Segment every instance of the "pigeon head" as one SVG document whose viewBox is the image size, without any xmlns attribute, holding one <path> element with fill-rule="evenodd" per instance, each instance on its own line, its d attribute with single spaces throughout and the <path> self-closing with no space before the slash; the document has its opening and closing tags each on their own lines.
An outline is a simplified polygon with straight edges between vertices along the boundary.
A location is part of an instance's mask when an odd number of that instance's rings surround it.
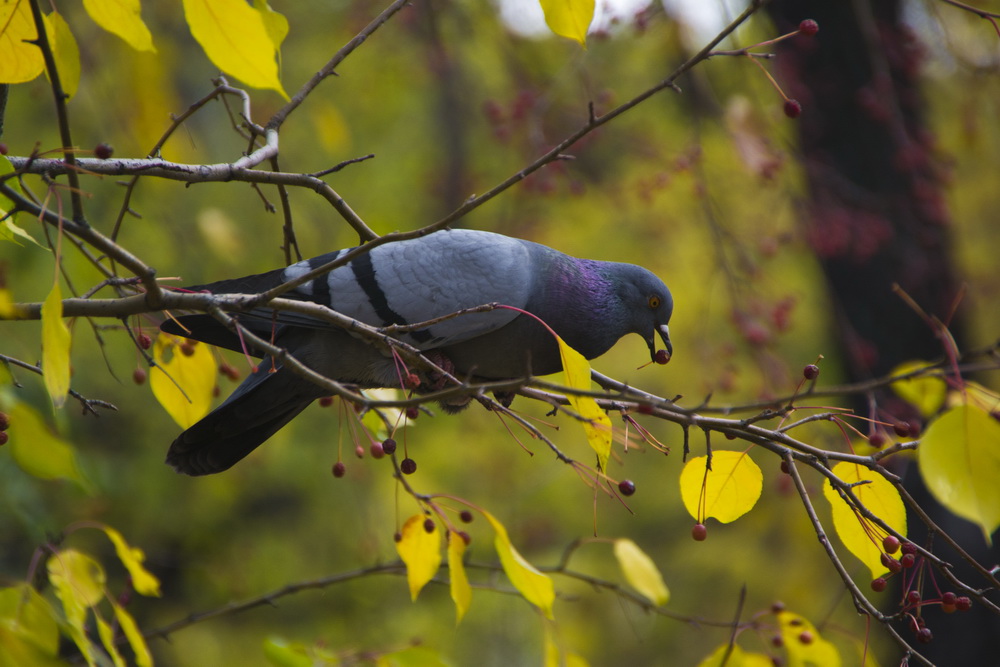
<svg viewBox="0 0 1000 667">
<path fill-rule="evenodd" d="M 660 335 L 669 356 L 673 354 L 668 325 L 673 311 L 673 298 L 667 286 L 656 276 L 644 268 L 628 264 L 613 264 L 611 278 L 628 319 L 628 332 L 640 334 L 648 345 L 652 360 L 656 361 L 656 336 Z"/>
</svg>

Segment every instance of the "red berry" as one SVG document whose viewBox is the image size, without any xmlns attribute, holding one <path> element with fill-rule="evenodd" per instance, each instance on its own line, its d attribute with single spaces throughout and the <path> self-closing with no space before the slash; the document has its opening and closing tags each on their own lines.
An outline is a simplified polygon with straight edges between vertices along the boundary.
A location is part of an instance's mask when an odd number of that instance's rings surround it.
<svg viewBox="0 0 1000 667">
<path fill-rule="evenodd" d="M 354 450 L 356 457 L 360 459 L 364 457 L 365 451 L 364 447 L 360 444 L 357 444 Z"/>
<path fill-rule="evenodd" d="M 407 388 L 412 389 L 419 387 L 421 383 L 421 379 L 417 375 L 413 373 L 409 373 L 406 377 L 405 382 Z"/>
<path fill-rule="evenodd" d="M 471 535 L 464 531 L 460 531 L 456 534 L 458 534 L 467 546 L 471 543 Z"/>
<path fill-rule="evenodd" d="M 405 409 L 405 414 L 407 418 L 412 420 L 417 418 L 420 412 L 418 406 L 410 406 Z"/>
<path fill-rule="evenodd" d="M 707 537 L 707 528 L 701 523 L 696 523 L 693 527 L 691 532 L 692 538 L 696 541 L 704 541 Z"/>
<path fill-rule="evenodd" d="M 771 603 L 770 609 L 771 613 L 778 614 L 786 609 L 786 605 L 782 601 L 778 600 Z M 796 618 L 792 621 L 797 620 Z"/>
<path fill-rule="evenodd" d="M 402 534 L 398 531 L 394 533 L 393 537 L 394 541 L 398 543 L 402 541 Z"/>
<path fill-rule="evenodd" d="M 776 648 L 781 648 L 784 644 L 783 638 L 779 633 L 771 638 L 771 644 Z"/>
<path fill-rule="evenodd" d="M 890 554 L 894 554 L 899 550 L 900 546 L 900 541 L 895 536 L 891 535 L 887 535 L 883 540 L 883 548 L 886 553 Z"/>
<path fill-rule="evenodd" d="M 901 549 L 902 553 L 907 554 L 916 554 L 917 550 L 915 545 L 911 542 L 903 542 L 901 545 Z"/>
<path fill-rule="evenodd" d="M 926 627 L 922 627 L 916 634 L 917 640 L 920 643 L 926 644 L 931 642 L 933 638 L 933 635 L 930 629 Z"/>
<path fill-rule="evenodd" d="M 670 361 L 671 357 L 668 351 L 664 349 L 656 350 L 655 357 L 655 363 L 662 365 L 666 364 Z"/>
<path fill-rule="evenodd" d="M 318 402 L 321 407 L 330 407 L 334 401 L 334 397 L 330 396 L 324 396 L 319 399 Z"/>
<path fill-rule="evenodd" d="M 140 385 L 144 384 L 147 378 L 147 372 L 142 368 L 136 368 L 133 372 L 132 379 L 136 385 Z"/>
<path fill-rule="evenodd" d="M 791 468 L 788 461 L 783 460 L 780 465 L 780 469 L 782 473 L 787 474 L 791 474 Z"/>
<path fill-rule="evenodd" d="M 460 514 L 460 520 L 465 523 L 469 523 L 473 521 L 474 517 L 471 511 L 467 510 L 463 510 Z"/>
<path fill-rule="evenodd" d="M 814 20 L 810 19 L 806 19 L 801 21 L 798 28 L 798 32 L 805 36 L 813 36 L 818 33 L 819 29 L 818 23 Z"/>
<path fill-rule="evenodd" d="M 7 155 L 8 153 L 8 148 L 7 144 L 0 142 L 0 155 Z"/>
<path fill-rule="evenodd" d="M 907 569 L 912 568 L 915 564 L 916 559 L 915 555 L 911 553 L 901 555 L 899 562 L 902 567 Z"/>
<path fill-rule="evenodd" d="M 808 380 L 813 380 L 817 378 L 820 372 L 820 370 L 818 366 L 814 364 L 809 364 L 803 368 L 803 376 Z"/>
<path fill-rule="evenodd" d="M 182 354 L 189 357 L 193 355 L 195 350 L 195 345 L 198 341 L 188 340 L 178 346 Z"/>
<path fill-rule="evenodd" d="M 947 604 L 954 605 L 957 601 L 957 595 L 953 592 L 949 591 L 942 594 L 941 600 L 943 604 Z"/>
<path fill-rule="evenodd" d="M 869 435 L 868 439 L 871 446 L 878 449 L 884 446 L 886 442 L 886 437 L 884 433 L 880 431 L 876 431 Z"/>
<path fill-rule="evenodd" d="M 812 643 L 815 638 L 814 634 L 808 630 L 803 630 L 798 636 L 798 640 L 803 644 L 807 645 Z"/>
<path fill-rule="evenodd" d="M 5 431 L 9 428 L 10 422 L 10 418 L 8 414 L 0 411 L 0 431 Z"/>
<path fill-rule="evenodd" d="M 894 424 L 893 427 L 894 431 L 898 437 L 908 437 L 910 432 L 910 426 L 908 422 L 904 421 L 901 421 Z"/>
<path fill-rule="evenodd" d="M 400 469 L 404 474 L 409 475 L 413 474 L 417 468 L 417 464 L 413 459 L 409 458 L 404 458 L 400 463 Z"/>
<path fill-rule="evenodd" d="M 635 493 L 636 489 L 634 482 L 630 480 L 626 479 L 621 481 L 618 486 L 620 493 L 625 496 L 630 496 Z"/>
<path fill-rule="evenodd" d="M 374 459 L 380 459 L 384 457 L 385 453 L 381 443 L 377 442 L 372 442 L 369 447 L 369 451 L 371 455 Z"/>
<path fill-rule="evenodd" d="M 382 448 L 385 454 L 391 455 L 396 451 L 397 445 L 396 441 L 392 438 L 386 438 L 382 443 Z"/>
<path fill-rule="evenodd" d="M 877 592 L 881 592 L 885 590 L 887 586 L 887 581 L 884 577 L 880 577 L 875 579 L 871 582 L 871 587 L 873 591 Z"/>
<path fill-rule="evenodd" d="M 921 593 L 917 590 L 910 590 L 907 594 L 907 600 L 908 604 L 912 605 L 916 605 L 920 603 L 921 599 Z"/>
<path fill-rule="evenodd" d="M 899 561 L 892 557 L 884 553 L 880 557 L 881 562 L 889 571 L 894 573 L 898 572 L 903 568 Z"/>
<path fill-rule="evenodd" d="M 0 431 L 0 446 L 2 446 L 6 444 L 9 440 L 9 434 L 5 431 Z"/>
<path fill-rule="evenodd" d="M 136 338 L 137 342 L 141 349 L 145 350 L 149 349 L 152 343 L 150 336 L 144 333 L 140 333 Z"/>
<path fill-rule="evenodd" d="M 94 152 L 95 157 L 104 160 L 108 159 L 112 156 L 114 151 L 113 147 L 106 143 L 102 142 L 95 147 Z"/>
<path fill-rule="evenodd" d="M 802 106 L 796 99 L 787 99 L 784 103 L 783 110 L 786 116 L 793 119 L 799 117 L 802 111 Z"/>
<path fill-rule="evenodd" d="M 956 608 L 960 611 L 968 611 L 971 607 L 971 599 L 966 596 L 961 596 L 956 599 L 955 604 Z"/>
<path fill-rule="evenodd" d="M 344 476 L 346 472 L 346 468 L 345 464 L 341 461 L 337 461 L 333 466 L 332 471 L 333 477 L 340 478 Z"/>
<path fill-rule="evenodd" d="M 432 533 L 435 531 L 436 527 L 434 520 L 429 517 L 425 519 L 423 526 L 427 533 Z"/>
</svg>

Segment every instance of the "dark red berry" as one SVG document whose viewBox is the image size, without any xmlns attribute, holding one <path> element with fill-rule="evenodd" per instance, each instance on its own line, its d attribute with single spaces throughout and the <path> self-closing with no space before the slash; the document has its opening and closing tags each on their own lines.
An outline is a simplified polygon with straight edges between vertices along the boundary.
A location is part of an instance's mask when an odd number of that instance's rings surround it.
<svg viewBox="0 0 1000 667">
<path fill-rule="evenodd" d="M 796 99 L 787 99 L 784 103 L 783 110 L 786 116 L 793 119 L 799 117 L 802 111 L 802 106 Z"/>
<path fill-rule="evenodd" d="M 894 573 L 898 572 L 903 568 L 899 561 L 892 557 L 884 553 L 880 557 L 881 562 L 889 571 Z"/>
<path fill-rule="evenodd" d="M 188 340 L 181 344 L 179 348 L 182 354 L 189 357 L 193 355 L 195 350 L 195 345 L 197 341 Z"/>
<path fill-rule="evenodd" d="M 369 447 L 369 452 L 374 459 L 380 459 L 384 457 L 385 453 L 382 444 L 378 442 L 372 442 Z"/>
<path fill-rule="evenodd" d="M 95 157 L 104 160 L 108 159 L 112 156 L 114 151 L 113 147 L 106 143 L 102 142 L 95 147 L 94 152 Z"/>
<path fill-rule="evenodd" d="M 817 378 L 820 372 L 820 370 L 818 366 L 814 364 L 808 364 L 803 369 L 803 376 L 808 380 L 813 380 Z"/>
<path fill-rule="evenodd" d="M 926 627 L 922 627 L 916 634 L 917 641 L 920 643 L 926 644 L 931 642 L 933 638 L 933 635 L 930 629 Z"/>
<path fill-rule="evenodd" d="M 436 528 L 436 524 L 433 519 L 428 517 L 425 520 L 423 525 L 424 529 L 427 533 L 433 533 Z"/>
<path fill-rule="evenodd" d="M 671 357 L 668 351 L 664 349 L 656 350 L 655 357 L 655 363 L 662 365 L 666 364 L 670 361 Z"/>
<path fill-rule="evenodd" d="M 385 454 L 391 455 L 396 451 L 397 445 L 396 441 L 392 438 L 386 438 L 382 443 L 382 448 Z"/>
<path fill-rule="evenodd" d="M 917 590 L 910 590 L 907 594 L 907 600 L 908 604 L 912 605 L 916 605 L 920 603 L 921 599 L 921 593 Z"/>
<path fill-rule="evenodd" d="M 9 428 L 10 424 L 10 418 L 8 414 L 0 411 L 0 431 L 5 431 Z"/>
<path fill-rule="evenodd" d="M 413 474 L 417 468 L 417 464 L 413 459 L 409 458 L 404 458 L 400 463 L 400 469 L 404 474 L 409 475 Z"/>
<path fill-rule="evenodd" d="M 149 349 L 152 343 L 150 336 L 144 333 L 140 333 L 136 338 L 137 342 L 141 349 L 145 350 Z"/>
<path fill-rule="evenodd" d="M 420 412 L 418 407 L 414 406 L 410 406 L 405 409 L 405 414 L 407 418 L 412 420 L 417 418 Z"/>
<path fill-rule="evenodd" d="M 876 431 L 869 435 L 868 439 L 871 446 L 878 449 L 884 446 L 886 442 L 886 437 L 884 433 L 880 431 Z"/>
<path fill-rule="evenodd" d="M 460 520 L 465 523 L 469 523 L 473 521 L 474 517 L 473 513 L 468 510 L 463 510 L 460 514 Z"/>
<path fill-rule="evenodd" d="M 779 600 L 771 603 L 770 609 L 771 613 L 777 614 L 785 610 L 786 604 Z"/>
<path fill-rule="evenodd" d="M 911 542 L 906 541 L 901 544 L 901 550 L 903 554 L 916 554 L 917 550 L 916 546 Z"/>
<path fill-rule="evenodd" d="M 803 630 L 798 636 L 799 642 L 806 645 L 810 644 L 814 641 L 815 637 L 811 631 L 807 630 Z"/>
<path fill-rule="evenodd" d="M 9 435 L 7 431 L 0 431 L 0 446 L 6 445 L 9 440 Z"/>
<path fill-rule="evenodd" d="M 814 20 L 810 19 L 806 19 L 801 21 L 798 28 L 799 33 L 805 36 L 812 36 L 818 33 L 819 29 L 818 23 Z"/>
<path fill-rule="evenodd" d="M 898 437 L 908 437 L 910 432 L 910 427 L 909 423 L 905 421 L 901 421 L 894 424 L 893 429 Z"/>
<path fill-rule="evenodd" d="M 780 465 L 780 469 L 782 473 L 786 474 L 791 474 L 791 468 L 788 461 L 783 460 Z"/>
<path fill-rule="evenodd" d="M 7 144 L 0 142 L 0 155 L 7 155 L 8 153 L 8 148 Z"/>
<path fill-rule="evenodd" d="M 961 596 L 956 599 L 955 604 L 956 608 L 960 611 L 968 611 L 971 607 L 971 599 L 966 596 Z"/>
<path fill-rule="evenodd" d="M 398 543 L 402 541 L 402 535 L 399 531 L 395 532 L 393 537 L 394 541 Z"/>
<path fill-rule="evenodd" d="M 334 401 L 334 397 L 330 396 L 324 396 L 319 399 L 318 402 L 321 407 L 330 407 Z"/>
<path fill-rule="evenodd" d="M 147 378 L 147 372 L 142 368 L 136 368 L 133 372 L 132 378 L 134 383 L 137 385 L 141 385 L 145 383 Z"/>
<path fill-rule="evenodd" d="M 458 534 L 467 546 L 471 543 L 471 535 L 464 531 L 460 531 L 456 534 Z"/>
<path fill-rule="evenodd" d="M 771 644 L 776 648 L 781 648 L 784 644 L 783 637 L 779 634 L 775 634 L 771 639 Z"/>
<path fill-rule="evenodd" d="M 337 461 L 333 466 L 332 471 L 334 477 L 339 478 L 343 477 L 346 472 L 346 468 L 345 464 L 341 461 Z"/>
<path fill-rule="evenodd" d="M 915 564 L 916 559 L 915 555 L 911 553 L 901 555 L 899 562 L 902 567 L 907 569 L 912 568 Z"/>
<path fill-rule="evenodd" d="M 900 541 L 895 536 L 891 535 L 887 535 L 883 540 L 883 548 L 885 552 L 889 554 L 893 554 L 897 552 L 900 548 Z"/>
<path fill-rule="evenodd" d="M 875 579 L 871 582 L 871 587 L 873 591 L 877 592 L 881 592 L 885 590 L 887 586 L 887 581 L 884 577 L 880 577 Z"/>
<path fill-rule="evenodd" d="M 635 483 L 630 480 L 626 479 L 619 482 L 618 487 L 621 494 L 626 496 L 630 496 L 634 494 L 636 490 Z"/>
<path fill-rule="evenodd" d="M 692 538 L 696 541 L 704 541 L 707 537 L 707 528 L 701 523 L 696 523 L 693 527 L 691 532 Z"/>
<path fill-rule="evenodd" d="M 953 592 L 949 591 L 942 594 L 941 600 L 943 604 L 947 604 L 954 605 L 957 601 L 957 595 Z"/>
</svg>

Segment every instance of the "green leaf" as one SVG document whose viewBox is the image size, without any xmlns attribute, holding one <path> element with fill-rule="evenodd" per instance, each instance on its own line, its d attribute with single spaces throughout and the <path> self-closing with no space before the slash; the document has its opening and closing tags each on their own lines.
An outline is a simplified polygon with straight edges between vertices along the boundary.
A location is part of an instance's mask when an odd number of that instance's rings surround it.
<svg viewBox="0 0 1000 667">
<path fill-rule="evenodd" d="M 607 470 L 607 462 L 610 455 L 612 442 L 612 423 L 606 412 L 600 408 L 592 397 L 567 394 L 567 398 L 574 410 L 584 419 L 582 423 L 590 445 L 597 454 L 600 471 Z M 589 391 L 591 387 L 591 367 L 585 357 L 556 336 L 562 363 L 565 386 L 581 391 Z"/>
<path fill-rule="evenodd" d="M 263 651 L 269 663 L 278 667 L 314 667 L 314 662 L 309 655 L 308 650 L 304 645 L 298 642 L 291 642 L 279 637 L 268 637 L 263 644 Z"/>
<path fill-rule="evenodd" d="M 595 6 L 595 0 L 540 0 L 547 25 L 557 35 L 577 41 L 580 45 L 585 47 L 587 32 L 594 16 Z"/>
<path fill-rule="evenodd" d="M 832 473 L 847 484 L 851 484 L 853 493 L 865 507 L 902 535 L 907 535 L 905 506 L 896 488 L 882 476 L 862 466 L 848 462 L 841 462 L 832 467 Z M 823 487 L 824 495 L 831 504 L 834 528 L 846 548 L 868 567 L 873 579 L 886 572 L 886 567 L 881 563 L 882 548 L 880 539 L 872 536 L 882 534 L 881 529 L 873 529 L 867 521 L 858 515 L 833 487 L 830 481 L 826 480 Z"/>
<path fill-rule="evenodd" d="M 141 17 L 141 11 L 140 0 L 83 0 L 84 7 L 90 16 L 99 26 L 124 40 L 129 46 L 138 51 L 157 52 L 152 42 L 151 34 Z"/>
<path fill-rule="evenodd" d="M 48 601 L 27 584 L 21 584 L 13 587 L 0 589 L 0 647 L 14 648 L 7 642 L 16 640 L 22 645 L 18 652 L 24 655 L 32 654 L 36 657 L 30 661 L 12 662 L 8 663 L 3 660 L 3 648 L 0 648 L 0 664 L 20 664 L 24 665 L 49 664 L 36 662 L 38 658 L 45 657 L 54 658 L 58 652 L 59 633 L 53 610 Z"/>
<path fill-rule="evenodd" d="M 1000 423 L 983 409 L 973 405 L 960 405 L 948 411 L 928 427 L 917 451 L 919 467 L 925 483 L 937 500 L 955 514 L 980 525 L 987 543 L 991 543 L 991 535 L 1000 525 L 1000 449 Z"/>
<path fill-rule="evenodd" d="M 73 481 L 80 485 L 84 491 L 91 492 L 91 487 L 78 464 L 75 451 L 69 444 L 52 433 L 37 412 L 29 405 L 23 402 L 18 402 L 8 409 L 10 418 L 9 443 L 12 457 L 19 467 L 30 475 L 46 480 L 65 479 Z"/>
<path fill-rule="evenodd" d="M 699 522 L 707 518 L 714 518 L 723 523 L 732 522 L 753 508 L 762 493 L 763 477 L 760 469 L 746 453 L 724 450 L 716 450 L 711 459 L 712 470 L 707 470 L 708 457 L 703 456 L 690 459 L 681 472 L 680 481 L 682 500 L 688 512 Z"/>
<path fill-rule="evenodd" d="M 512 584 L 525 599 L 541 609 L 546 617 L 551 620 L 553 616 L 553 606 L 555 597 L 554 586 L 551 578 L 540 572 L 521 556 L 511 543 L 505 526 L 488 512 L 483 511 L 484 515 L 491 524 L 495 532 L 494 544 L 504 570 Z"/>
<path fill-rule="evenodd" d="M 52 554 L 47 563 L 49 580 L 62 603 L 64 612 L 69 628 L 69 634 L 90 665 L 94 663 L 94 651 L 85 629 L 86 613 L 89 608 L 97 604 L 104 596 L 105 573 L 99 562 L 74 549 L 66 549 Z"/>
<path fill-rule="evenodd" d="M 412 600 L 416 600 L 421 589 L 436 575 L 441 563 L 441 534 L 433 520 L 433 530 L 429 532 L 425 529 L 426 515 L 418 514 L 411 517 L 405 522 L 401 531 L 401 539 L 396 542 L 396 549 L 407 568 L 407 577 Z"/>
<path fill-rule="evenodd" d="M 655 604 L 660 607 L 669 601 L 669 592 L 658 569 L 652 559 L 631 540 L 627 539 L 616 539 L 614 543 L 613 551 L 620 567 L 630 585 Z"/>
<path fill-rule="evenodd" d="M 71 98 L 75 95 L 79 84 L 81 69 L 79 47 L 65 19 L 57 12 L 53 12 L 46 17 L 47 33 L 52 44 L 56 64 L 63 91 Z"/>
<path fill-rule="evenodd" d="M 45 386 L 55 407 L 60 408 L 64 405 L 70 386 L 70 355 L 71 335 L 62 318 L 62 302 L 61 291 L 57 279 L 41 308 L 42 340 L 42 369 Z"/>
<path fill-rule="evenodd" d="M 463 557 L 467 546 L 462 536 L 452 530 L 448 532 L 448 547 L 447 551 L 450 583 L 450 593 L 456 607 L 456 624 L 460 623 L 471 604 L 472 592 L 464 566 Z"/>
</svg>

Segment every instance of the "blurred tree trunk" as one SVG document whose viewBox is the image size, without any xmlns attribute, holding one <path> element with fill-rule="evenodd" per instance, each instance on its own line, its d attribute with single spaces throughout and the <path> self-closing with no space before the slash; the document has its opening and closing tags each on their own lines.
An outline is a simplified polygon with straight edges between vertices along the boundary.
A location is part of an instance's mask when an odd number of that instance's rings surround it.
<svg viewBox="0 0 1000 667">
<path fill-rule="evenodd" d="M 951 317 L 960 288 L 949 245 L 949 218 L 944 201 L 942 172 L 925 116 L 925 107 L 919 86 L 923 49 L 901 18 L 901 0 L 859 0 L 835 2 L 815 0 L 777 0 L 768 8 L 780 34 L 796 29 L 802 19 L 816 19 L 821 29 L 815 37 L 788 40 L 779 44 L 779 78 L 788 95 L 799 100 L 804 108 L 798 122 L 800 150 L 809 188 L 802 219 L 805 234 L 823 266 L 845 373 L 853 381 L 881 375 L 906 360 L 941 358 L 944 348 L 929 326 L 892 289 L 896 283 L 927 313 L 946 322 L 961 347 L 964 333 L 960 317 Z M 940 665 L 989 664 L 995 660 L 995 641 L 1000 629 L 1000 619 L 982 610 L 945 616 L 935 605 L 925 615 L 935 640 L 921 651 Z M 939 508 L 932 516 L 988 567 L 999 557 L 988 552 L 979 529 Z M 909 406 L 883 391 L 869 403 L 854 406 L 859 412 L 889 421 L 919 419 Z M 911 491 L 926 508 L 933 505 L 914 467 L 906 473 Z M 923 526 L 909 521 L 913 540 L 923 540 Z M 933 584 L 925 583 L 924 598 L 938 597 Z M 941 556 L 956 560 L 950 551 Z"/>
</svg>

